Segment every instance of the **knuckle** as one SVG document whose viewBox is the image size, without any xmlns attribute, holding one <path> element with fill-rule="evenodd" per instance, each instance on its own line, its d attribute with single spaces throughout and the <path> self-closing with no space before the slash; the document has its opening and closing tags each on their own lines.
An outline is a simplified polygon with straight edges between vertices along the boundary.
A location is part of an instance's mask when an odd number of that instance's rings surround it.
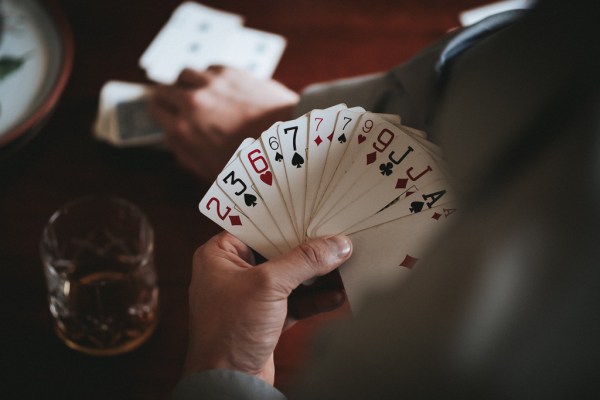
<svg viewBox="0 0 600 400">
<path fill-rule="evenodd" d="M 183 136 L 187 133 L 188 129 L 188 124 L 186 120 L 181 119 L 176 121 L 173 127 L 174 133 L 178 136 Z"/>
<path fill-rule="evenodd" d="M 206 248 L 207 244 L 204 244 L 196 249 L 193 255 L 193 265 L 195 266 L 199 266 L 203 264 L 202 261 L 204 260 L 206 253 Z"/>
<path fill-rule="evenodd" d="M 319 246 L 314 243 L 304 243 L 299 246 L 299 251 L 301 256 L 308 265 L 313 266 L 321 265 L 325 262 L 327 258 L 324 250 Z"/>
<path fill-rule="evenodd" d="M 193 257 L 194 261 L 204 259 L 206 256 L 210 256 L 214 251 L 214 249 L 221 249 L 225 247 L 227 242 L 227 237 L 224 232 L 216 235 L 212 237 L 206 242 L 197 248 L 194 253 Z"/>
<path fill-rule="evenodd" d="M 188 125 L 186 121 L 182 120 L 175 120 L 168 130 L 167 128 L 166 135 L 169 140 L 181 140 L 187 136 L 188 129 Z"/>
<path fill-rule="evenodd" d="M 194 91 L 189 90 L 184 93 L 182 97 L 182 102 L 184 109 L 189 110 L 193 110 L 198 107 L 202 107 L 202 96 L 200 96 Z"/>
<path fill-rule="evenodd" d="M 208 264 L 207 261 L 214 257 L 215 251 L 217 249 L 225 249 L 228 247 L 227 236 L 223 234 L 219 234 L 214 236 L 202 245 L 196 248 L 192 256 L 193 266 L 196 269 L 201 269 Z"/>
<path fill-rule="evenodd" d="M 236 238 L 234 236 L 225 231 L 221 233 L 212 237 L 209 243 L 215 247 L 215 248 L 223 250 L 229 250 L 231 246 L 231 240 Z"/>
<path fill-rule="evenodd" d="M 204 263 L 205 257 L 205 250 L 202 248 L 205 246 L 200 246 L 202 247 L 197 248 L 193 255 L 192 261 L 192 265 L 193 277 L 196 277 L 204 275 L 203 274 L 205 262 Z"/>
<path fill-rule="evenodd" d="M 187 106 L 190 110 L 197 111 L 201 111 L 206 112 L 206 110 L 210 110 L 213 106 L 214 100 L 208 88 L 201 88 L 203 89 L 198 89 L 193 92 L 190 92 L 187 101 Z"/>
</svg>

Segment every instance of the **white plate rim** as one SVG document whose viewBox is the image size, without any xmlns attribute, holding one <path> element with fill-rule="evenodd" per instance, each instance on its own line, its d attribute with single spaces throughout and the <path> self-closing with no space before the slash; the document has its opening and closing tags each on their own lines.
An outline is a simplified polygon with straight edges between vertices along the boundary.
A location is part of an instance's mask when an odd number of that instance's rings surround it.
<svg viewBox="0 0 600 400">
<path fill-rule="evenodd" d="M 60 54 L 55 62 L 59 64 L 59 72 L 50 90 L 40 104 L 18 123 L 7 131 L 0 134 L 0 149 L 8 145 L 36 128 L 51 112 L 58 102 L 66 86 L 72 70 L 74 53 L 74 41 L 70 25 L 65 15 L 55 0 L 43 0 L 36 3 L 46 12 L 48 19 L 59 38 L 61 50 Z"/>
</svg>

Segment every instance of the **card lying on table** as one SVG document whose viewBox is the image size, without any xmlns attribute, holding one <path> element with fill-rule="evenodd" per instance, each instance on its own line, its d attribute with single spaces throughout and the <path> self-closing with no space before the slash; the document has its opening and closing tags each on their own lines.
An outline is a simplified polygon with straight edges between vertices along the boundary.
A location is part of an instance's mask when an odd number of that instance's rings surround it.
<svg viewBox="0 0 600 400">
<path fill-rule="evenodd" d="M 456 208 L 440 149 L 425 139 L 425 133 L 402 125 L 398 116 L 370 113 L 359 107 L 354 108 L 339 105 L 323 110 L 314 110 L 294 120 L 276 123 L 261 134 L 258 139 L 245 139 L 199 204 L 200 211 L 223 228 L 233 234 L 267 259 L 277 256 L 311 238 L 341 234 L 349 235 L 353 242 L 353 256 L 339 270 L 352 308 L 356 311 L 369 293 L 383 289 L 402 278 L 421 258 L 429 241 L 454 215 Z"/>
</svg>

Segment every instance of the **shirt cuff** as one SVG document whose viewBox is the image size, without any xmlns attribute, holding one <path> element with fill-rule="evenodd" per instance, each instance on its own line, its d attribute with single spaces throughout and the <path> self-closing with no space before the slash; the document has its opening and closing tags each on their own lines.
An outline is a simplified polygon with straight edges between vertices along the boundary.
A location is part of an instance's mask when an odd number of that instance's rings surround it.
<svg viewBox="0 0 600 400">
<path fill-rule="evenodd" d="M 286 398 L 282 393 L 261 379 L 238 371 L 219 369 L 211 370 L 193 373 L 182 378 L 176 386 L 171 396 L 171 400 L 221 400 L 225 399 L 246 400 L 285 400 Z"/>
</svg>

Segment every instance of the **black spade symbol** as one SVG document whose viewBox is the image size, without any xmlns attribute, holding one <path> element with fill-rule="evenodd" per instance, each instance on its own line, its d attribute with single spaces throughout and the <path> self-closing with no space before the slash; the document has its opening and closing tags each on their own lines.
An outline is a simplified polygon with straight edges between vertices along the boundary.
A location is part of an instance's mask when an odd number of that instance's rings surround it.
<svg viewBox="0 0 600 400">
<path fill-rule="evenodd" d="M 345 134 L 343 134 L 338 137 L 338 141 L 341 143 L 345 143 L 347 140 Z"/>
<path fill-rule="evenodd" d="M 420 201 L 416 201 L 411 203 L 411 207 L 408 209 L 412 212 L 410 213 L 417 213 L 421 211 L 424 205 L 424 202 Z"/>
<path fill-rule="evenodd" d="M 281 161 L 283 158 L 282 153 L 281 155 L 278 151 L 275 156 L 275 161 L 280 162 L 281 162 Z"/>
<path fill-rule="evenodd" d="M 244 200 L 246 205 L 248 206 L 252 206 L 253 207 L 257 205 L 256 200 L 257 200 L 256 196 L 249 194 L 244 194 Z"/>
<path fill-rule="evenodd" d="M 302 168 L 300 167 L 304 164 L 304 160 L 302 156 L 299 155 L 301 154 L 295 153 L 292 159 L 292 165 L 296 167 L 297 168 Z"/>
</svg>

